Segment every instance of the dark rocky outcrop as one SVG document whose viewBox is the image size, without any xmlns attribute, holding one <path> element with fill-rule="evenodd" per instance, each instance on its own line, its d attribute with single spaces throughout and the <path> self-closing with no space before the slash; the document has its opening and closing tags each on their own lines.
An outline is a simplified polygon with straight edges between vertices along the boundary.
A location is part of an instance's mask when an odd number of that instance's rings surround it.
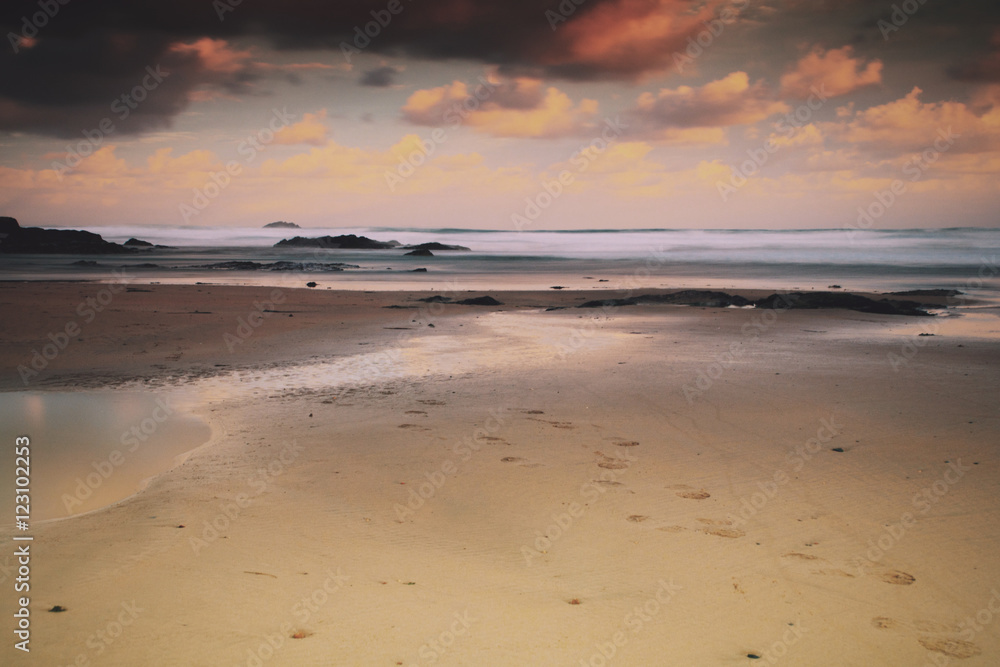
<svg viewBox="0 0 1000 667">
<path fill-rule="evenodd" d="M 411 256 L 432 257 L 434 256 L 430 249 L 418 249 L 410 252 L 405 253 L 406 256 Z"/>
<path fill-rule="evenodd" d="M 418 299 L 418 301 L 429 303 L 447 303 L 451 302 L 451 298 L 438 295 L 434 295 L 434 296 Z"/>
<path fill-rule="evenodd" d="M 449 245 L 436 242 L 430 242 L 414 245 L 403 246 L 404 249 L 420 250 L 435 251 L 467 251 L 471 250 L 467 247 L 456 245 Z"/>
<path fill-rule="evenodd" d="M 154 244 L 133 237 L 128 240 L 122 245 L 132 247 L 153 247 Z"/>
<path fill-rule="evenodd" d="M 393 242 L 383 242 L 374 240 L 367 237 L 350 234 L 335 236 L 326 236 L 314 238 L 296 237 L 289 239 L 284 239 L 276 243 L 274 247 L 305 247 L 339 249 L 362 249 L 367 250 L 390 249 L 397 247 L 399 243 Z"/>
<path fill-rule="evenodd" d="M 99 234 L 85 231 L 75 230 L 31 228 L 21 228 L 16 219 L 3 216 L 0 220 L 0 253 L 17 254 L 120 254 L 132 252 L 135 249 L 104 240 Z"/>
<path fill-rule="evenodd" d="M 295 223 L 291 222 L 279 221 L 266 224 L 263 228 L 279 228 L 300 229 L 301 227 Z"/>
<path fill-rule="evenodd" d="M 684 290 L 667 294 L 645 294 L 631 297 L 589 301 L 577 306 L 583 308 L 615 307 L 643 304 L 669 304 L 705 307 L 753 306 L 759 309 L 828 309 L 839 308 L 869 313 L 914 316 L 930 316 L 922 308 L 921 304 L 914 301 L 885 299 L 877 300 L 849 293 L 817 292 L 796 292 L 785 294 L 774 294 L 753 302 L 741 296 L 722 292 L 703 290 Z"/>
<path fill-rule="evenodd" d="M 334 272 L 352 268 L 361 268 L 357 265 L 337 263 L 301 262 L 280 261 L 269 263 L 262 263 L 250 261 L 229 261 L 189 267 L 196 269 L 246 271 L 262 270 L 267 271 L 296 271 L 319 272 Z"/>
<path fill-rule="evenodd" d="M 483 297 L 470 298 L 455 302 L 461 305 L 497 306 L 502 305 L 502 303 L 490 296 L 481 296 Z"/>
<path fill-rule="evenodd" d="M 891 296 L 918 296 L 941 297 L 945 297 L 958 296 L 964 294 L 960 291 L 951 289 L 918 289 L 916 290 L 912 290 L 886 293 Z"/>
<path fill-rule="evenodd" d="M 706 290 L 684 290 L 678 292 L 666 294 L 647 294 L 624 298 L 590 301 L 577 306 L 583 308 L 592 308 L 608 306 L 623 306 L 643 304 L 660 304 L 687 305 L 705 307 L 720 307 L 737 306 L 741 307 L 751 305 L 749 300 L 738 295 L 732 295 L 722 292 Z"/>
<path fill-rule="evenodd" d="M 7 235 L 13 234 L 19 232 L 21 229 L 17 220 L 14 217 L 0 216 L 0 234 Z"/>
<path fill-rule="evenodd" d="M 428 269 L 426 268 L 417 268 L 410 271 L 411 272 L 424 272 L 422 273 L 428 272 Z"/>
<path fill-rule="evenodd" d="M 754 302 L 756 308 L 826 309 L 846 309 L 868 313 L 914 316 L 931 316 L 921 308 L 921 304 L 913 301 L 884 299 L 876 300 L 859 295 L 848 293 L 816 292 L 795 292 L 783 295 L 774 294 Z"/>
</svg>

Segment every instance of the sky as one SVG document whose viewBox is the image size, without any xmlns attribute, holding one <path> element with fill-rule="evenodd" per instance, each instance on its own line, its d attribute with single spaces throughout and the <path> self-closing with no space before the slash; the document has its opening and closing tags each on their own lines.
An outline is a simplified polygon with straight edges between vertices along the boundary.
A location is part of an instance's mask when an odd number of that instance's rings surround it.
<svg viewBox="0 0 1000 667">
<path fill-rule="evenodd" d="M 394 0 L 319 2 L 300 0 L 40 0 L 6 1 L 0 9 L 0 215 L 15 216 L 23 226 L 94 227 L 109 225 L 258 226 L 281 219 L 309 227 L 405 227 L 515 230 L 645 228 L 831 228 L 1000 227 L 1000 5 L 993 0 L 539 0 Z"/>
</svg>

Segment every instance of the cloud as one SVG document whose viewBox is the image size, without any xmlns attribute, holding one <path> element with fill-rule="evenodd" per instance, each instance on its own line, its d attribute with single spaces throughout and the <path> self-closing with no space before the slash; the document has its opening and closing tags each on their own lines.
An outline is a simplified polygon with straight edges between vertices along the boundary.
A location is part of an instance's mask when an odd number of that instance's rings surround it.
<svg viewBox="0 0 1000 667">
<path fill-rule="evenodd" d="M 322 146 L 327 142 L 328 130 L 324 122 L 328 112 L 324 109 L 315 114 L 305 113 L 302 120 L 292 125 L 284 127 L 275 133 L 274 144 L 287 145 L 303 144 L 317 146 Z"/>
<path fill-rule="evenodd" d="M 978 152 L 1000 149 L 1000 105 L 992 104 L 978 113 L 964 103 L 953 101 L 925 103 L 920 100 L 922 90 L 916 86 L 904 98 L 856 112 L 846 122 L 821 124 L 824 131 L 842 140 L 876 151 L 906 151 L 921 150 L 931 145 L 941 132 L 953 132 L 959 136 L 956 144 L 948 152 Z"/>
<path fill-rule="evenodd" d="M 555 23 L 550 47 L 538 53 L 538 63 L 548 74 L 582 79 L 599 78 L 611 74 L 627 78 L 637 78 L 647 73 L 664 71 L 674 66 L 673 54 L 686 48 L 688 38 L 705 29 L 705 22 L 711 20 L 725 3 L 718 0 L 695 4 L 682 0 L 612 0 L 607 2 L 592 4 L 578 18 L 573 14 L 564 24 Z"/>
<path fill-rule="evenodd" d="M 462 123 L 484 133 L 499 137 L 546 138 L 585 134 L 592 125 L 598 109 L 596 101 L 585 99 L 576 104 L 565 93 L 554 87 L 545 87 L 538 79 L 522 78 L 503 80 L 492 78 L 483 80 L 471 90 L 464 82 L 456 81 L 449 85 L 413 92 L 401 110 L 404 117 L 413 124 L 429 126 L 453 126 Z"/>
<path fill-rule="evenodd" d="M 635 78 L 672 67 L 671 54 L 685 46 L 687 38 L 704 29 L 702 22 L 727 0 L 704 0 L 696 5 L 689 0 L 598 0 L 553 2 L 549 10 L 535 0 L 509 0 L 505 3 L 464 0 L 428 0 L 412 4 L 403 1 L 401 13 L 391 14 L 380 4 L 349 2 L 316 3 L 311 0 L 231 3 L 181 0 L 165 5 L 115 0 L 96 0 L 60 5 L 59 16 L 15 49 L 0 49 L 0 131 L 25 131 L 72 138 L 107 116 L 109 103 L 141 82 L 146 65 L 169 67 L 172 79 L 116 129 L 125 134 L 165 129 L 192 102 L 245 93 L 264 76 L 281 74 L 292 79 L 311 69 L 349 68 L 356 52 L 451 61 L 465 59 L 487 63 L 510 75 L 581 80 Z M 273 64 L 254 59 L 254 50 L 269 47 L 285 50 L 326 50 L 333 63 Z M 0 31 L 20 35 L 27 4 L 0 2 Z M 365 76 L 366 83 L 383 83 L 392 78 L 386 69 Z M 264 47 L 234 47 L 245 40 Z M 546 18 L 546 11 L 554 11 L 557 21 Z"/>
<path fill-rule="evenodd" d="M 656 94 L 646 92 L 639 97 L 636 104 L 627 114 L 636 124 L 638 132 L 649 134 L 662 139 L 698 137 L 695 133 L 682 133 L 677 131 L 695 128 L 721 128 L 755 123 L 777 113 L 786 112 L 789 106 L 774 99 L 762 82 L 751 84 L 747 73 L 739 71 L 697 88 L 682 86 L 675 89 L 662 89 Z M 702 133 L 702 137 L 712 140 L 718 137 L 718 133 Z"/>
<path fill-rule="evenodd" d="M 251 56 L 251 51 L 247 50 L 238 51 L 230 47 L 226 40 L 206 38 L 190 43 L 178 43 L 171 45 L 169 52 L 195 55 L 202 68 L 207 71 L 216 73 L 231 74 L 244 71 L 247 67 L 247 62 Z"/>
<path fill-rule="evenodd" d="M 827 51 L 817 47 L 799 61 L 794 68 L 781 77 L 781 95 L 805 100 L 816 90 L 822 90 L 825 97 L 834 97 L 846 94 L 863 87 L 881 83 L 883 66 L 881 61 L 875 60 L 865 64 L 862 59 L 853 57 L 853 49 L 850 45 Z"/>
<path fill-rule="evenodd" d="M 401 71 L 391 66 L 381 66 L 364 72 L 359 82 L 362 86 L 383 87 L 388 87 L 394 84 L 396 75 Z"/>
<path fill-rule="evenodd" d="M 14 54 L 12 50 L 0 50 L 0 117 L 0 131 L 22 131 L 64 138 L 81 138 L 83 132 L 92 132 L 106 119 L 114 125 L 114 136 L 165 130 L 190 104 L 258 92 L 257 86 L 265 77 L 279 76 L 296 80 L 302 73 L 340 68 L 316 62 L 275 64 L 258 61 L 253 49 L 236 47 L 224 39 L 203 38 L 172 40 L 160 33 L 143 35 L 84 33 L 53 39 L 47 29 L 31 48 Z M 70 4 L 61 11 L 68 12 Z"/>
<path fill-rule="evenodd" d="M 386 150 L 344 146 L 332 140 L 287 156 L 287 148 L 268 160 L 239 163 L 241 168 L 203 211 L 190 218 L 191 223 L 243 224 L 251 216 L 273 217 L 289 211 L 301 218 L 325 216 L 328 211 L 361 210 L 368 216 L 383 215 L 386 208 L 395 207 L 394 216 L 403 211 L 426 210 L 437 216 L 467 204 L 473 211 L 488 197 L 510 200 L 510 194 L 530 189 L 537 182 L 522 167 L 490 167 L 481 154 L 434 153 L 391 191 L 386 174 L 397 174 L 401 161 L 423 150 L 419 136 L 407 134 Z M 226 170 L 225 160 L 208 149 L 176 154 L 172 148 L 160 148 L 142 162 L 116 156 L 116 147 L 108 144 L 81 161 L 77 168 L 59 178 L 55 169 L 12 168 L 0 166 L 0 179 L 7 187 L 0 189 L 0 208 L 17 212 L 30 225 L 22 211 L 30 211 L 34 219 L 65 220 L 79 225 L 83 221 L 104 221 L 124 206 L 134 216 L 153 223 L 176 224 L 183 222 L 180 205 L 191 205 L 193 193 L 217 182 L 212 176 Z M 323 213 L 317 213 L 316 201 L 324 201 Z M 419 201 L 428 205 L 415 208 L 411 201 Z"/>
<path fill-rule="evenodd" d="M 1000 28 L 993 33 L 991 40 L 992 49 L 987 53 L 983 54 L 976 58 L 949 69 L 949 74 L 954 78 L 961 81 L 982 82 L 1000 82 Z"/>
</svg>

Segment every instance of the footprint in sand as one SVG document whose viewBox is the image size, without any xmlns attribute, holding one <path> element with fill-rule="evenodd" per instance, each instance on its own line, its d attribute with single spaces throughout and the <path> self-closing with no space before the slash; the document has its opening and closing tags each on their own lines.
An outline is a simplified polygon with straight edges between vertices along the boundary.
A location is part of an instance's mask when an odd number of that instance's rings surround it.
<svg viewBox="0 0 1000 667">
<path fill-rule="evenodd" d="M 897 585 L 910 585 L 915 583 L 915 577 L 907 573 L 896 570 L 892 570 L 876 575 L 884 582 Z"/>
<path fill-rule="evenodd" d="M 594 452 L 598 457 L 597 465 L 602 468 L 614 470 L 625 469 L 630 466 L 630 461 L 608 456 L 599 451 Z"/>
<path fill-rule="evenodd" d="M 418 410 L 409 410 L 404 413 L 406 414 L 413 414 L 426 415 L 427 413 L 426 411 Z"/>
<path fill-rule="evenodd" d="M 526 461 L 526 459 L 519 457 L 510 456 L 501 458 L 501 462 L 510 463 L 517 463 Z"/>
<path fill-rule="evenodd" d="M 847 572 L 841 569 L 826 569 L 824 570 L 811 570 L 809 574 L 818 575 L 827 575 L 838 576 L 848 578 L 855 578 L 855 575 Z"/>
<path fill-rule="evenodd" d="M 636 441 L 617 441 L 615 444 L 620 447 L 635 447 L 640 445 L 640 443 Z"/>
<path fill-rule="evenodd" d="M 705 534 L 734 539 L 745 536 L 745 532 L 741 529 L 720 527 L 703 528 L 702 530 Z"/>
<path fill-rule="evenodd" d="M 535 415 L 540 414 L 544 414 L 544 411 L 531 409 L 532 410 L 522 410 L 523 413 L 527 414 L 531 414 Z"/>
<path fill-rule="evenodd" d="M 675 494 L 681 498 L 697 500 L 702 500 L 712 497 L 707 491 L 703 490 L 680 491 Z"/>
<path fill-rule="evenodd" d="M 650 518 L 649 516 L 645 515 L 631 515 L 627 517 L 628 521 L 636 523 L 640 523 Z"/>
<path fill-rule="evenodd" d="M 730 520 L 720 520 L 704 518 L 699 518 L 696 520 L 703 524 L 713 526 L 730 526 L 734 523 Z"/>
<path fill-rule="evenodd" d="M 624 486 L 624 484 L 620 482 L 607 480 L 592 480 L 592 483 L 603 486 Z"/>
<path fill-rule="evenodd" d="M 964 640 L 944 637 L 929 637 L 925 636 L 918 639 L 920 644 L 929 651 L 940 653 L 946 656 L 963 659 L 973 657 L 982 653 L 981 649 L 975 644 Z"/>
<path fill-rule="evenodd" d="M 782 555 L 783 558 L 792 559 L 802 561 L 821 563 L 827 563 L 826 559 L 810 554 L 806 554 L 798 552 L 789 552 Z M 837 576 L 849 578 L 853 578 L 856 576 L 841 569 L 837 568 L 835 569 L 818 569 L 810 570 L 809 573 L 813 575 L 830 576 Z"/>
<path fill-rule="evenodd" d="M 688 529 L 682 526 L 676 525 L 666 526 L 660 527 L 656 530 L 673 533 L 677 533 L 686 531 Z"/>
<path fill-rule="evenodd" d="M 428 428 L 415 424 L 405 423 L 399 425 L 398 428 L 405 429 L 425 430 L 429 430 Z"/>
<path fill-rule="evenodd" d="M 419 403 L 427 405 L 438 406 L 442 406 L 447 404 L 443 401 L 428 399 L 423 400 L 418 400 Z"/>
<path fill-rule="evenodd" d="M 953 658 L 963 659 L 980 655 L 982 651 L 979 646 L 971 642 L 953 637 L 944 636 L 948 633 L 956 631 L 956 627 L 933 621 L 917 620 L 910 625 L 888 617 L 874 617 L 871 622 L 874 627 L 887 630 L 898 629 L 915 629 L 920 632 L 937 633 L 941 636 L 931 636 L 925 635 L 918 637 L 918 641 L 926 650 L 938 653 Z"/>
</svg>

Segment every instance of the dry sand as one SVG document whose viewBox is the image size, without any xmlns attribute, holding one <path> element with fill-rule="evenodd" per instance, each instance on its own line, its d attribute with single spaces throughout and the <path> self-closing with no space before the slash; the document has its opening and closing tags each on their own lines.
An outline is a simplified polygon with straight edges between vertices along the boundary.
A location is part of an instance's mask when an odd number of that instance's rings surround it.
<svg viewBox="0 0 1000 667">
<path fill-rule="evenodd" d="M 284 302 L 231 353 L 224 338 L 270 289 L 206 286 L 142 286 L 150 292 L 121 292 L 31 384 L 31 388 L 114 386 L 141 377 L 152 392 L 180 381 L 213 431 L 211 440 L 125 502 L 89 514 L 33 526 L 31 656 L 15 651 L 10 631 L 0 651 L 2 664 L 76 665 L 919 665 L 994 665 L 1000 662 L 1000 458 L 997 453 L 999 344 L 990 331 L 917 337 L 933 320 L 832 311 L 788 311 L 767 322 L 754 310 L 643 306 L 607 312 L 542 308 L 593 298 L 593 292 L 496 293 L 504 307 L 446 306 L 430 310 L 412 294 L 283 290 Z M 1 322 L 3 390 L 23 389 L 17 371 L 46 334 L 63 329 L 95 284 L 0 284 Z M 15 602 L 8 571 L 0 608 L 9 625 Z"/>
</svg>

